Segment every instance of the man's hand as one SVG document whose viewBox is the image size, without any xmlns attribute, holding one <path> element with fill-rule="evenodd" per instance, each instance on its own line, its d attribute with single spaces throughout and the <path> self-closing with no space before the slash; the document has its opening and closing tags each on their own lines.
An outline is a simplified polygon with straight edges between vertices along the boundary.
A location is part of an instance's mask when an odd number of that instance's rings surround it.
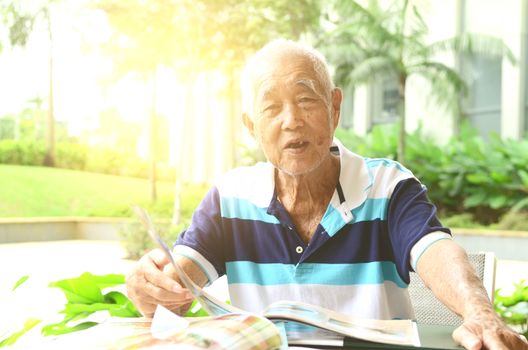
<svg viewBox="0 0 528 350">
<path fill-rule="evenodd" d="M 173 268 L 169 265 L 169 260 L 162 251 L 158 249 L 154 249 L 142 257 L 127 276 L 126 280 L 127 292 L 129 296 L 134 304 L 142 314 L 151 318 L 158 304 L 160 304 L 172 311 L 181 314 L 186 311 L 193 299 L 192 294 L 178 283 Z"/>
<path fill-rule="evenodd" d="M 484 312 L 477 313 L 473 316 L 465 320 L 464 323 L 453 332 L 453 339 L 465 348 L 469 350 L 492 349 L 500 350 L 505 349 L 524 350 L 528 349 L 528 343 L 525 338 L 508 327 L 504 323 L 491 309 Z"/>
</svg>

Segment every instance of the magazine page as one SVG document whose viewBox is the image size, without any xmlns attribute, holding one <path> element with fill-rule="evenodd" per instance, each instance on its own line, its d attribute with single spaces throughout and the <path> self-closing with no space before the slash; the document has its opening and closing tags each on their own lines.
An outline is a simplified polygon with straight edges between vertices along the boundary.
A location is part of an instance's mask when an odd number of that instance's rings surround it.
<svg viewBox="0 0 528 350">
<path fill-rule="evenodd" d="M 420 346 L 420 342 L 416 324 L 410 320 L 385 320 L 363 319 L 354 318 L 334 311 L 313 305 L 299 302 L 289 301 L 280 301 L 272 304 L 264 311 L 264 316 L 272 320 L 280 320 L 313 326 L 324 329 L 349 337 L 375 342 L 391 344 Z M 308 331 L 306 331 L 306 337 L 310 336 Z M 292 330 L 289 334 L 295 334 Z"/>
<path fill-rule="evenodd" d="M 249 314 L 230 314 L 221 316 L 193 320 L 184 328 L 167 326 L 162 334 L 152 332 L 150 319 L 137 319 L 116 318 L 87 329 L 47 339 L 33 347 L 13 348 L 23 350 L 48 350 L 65 349 L 88 350 L 98 349 L 103 350 L 171 349 L 200 350 L 281 350 L 281 337 L 273 323 L 265 318 Z"/>
</svg>

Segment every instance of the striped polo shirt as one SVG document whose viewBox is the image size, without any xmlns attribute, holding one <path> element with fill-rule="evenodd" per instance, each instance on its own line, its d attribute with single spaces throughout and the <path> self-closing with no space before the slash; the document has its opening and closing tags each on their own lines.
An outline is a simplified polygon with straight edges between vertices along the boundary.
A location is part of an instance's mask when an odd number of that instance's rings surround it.
<svg viewBox="0 0 528 350">
<path fill-rule="evenodd" d="M 416 242 L 429 233 L 437 231 L 450 232 L 436 219 L 436 209 L 427 198 L 425 189 L 409 170 L 393 160 L 363 158 L 348 150 L 335 138 L 333 148 L 339 155 L 341 168 L 338 185 L 323 217 L 309 243 L 305 244 L 295 230 L 295 226 L 284 207 L 277 199 L 274 183 L 274 167 L 269 163 L 259 163 L 253 166 L 237 168 L 227 173 L 207 194 L 195 212 L 190 225 L 178 238 L 174 251 L 188 257 L 200 266 L 211 283 L 220 276 L 226 274 L 232 304 L 248 311 L 259 313 L 270 303 L 280 300 L 295 300 L 314 304 L 357 317 L 384 319 L 408 319 L 414 316 L 407 289 L 411 267 L 409 261 L 410 252 Z"/>
</svg>

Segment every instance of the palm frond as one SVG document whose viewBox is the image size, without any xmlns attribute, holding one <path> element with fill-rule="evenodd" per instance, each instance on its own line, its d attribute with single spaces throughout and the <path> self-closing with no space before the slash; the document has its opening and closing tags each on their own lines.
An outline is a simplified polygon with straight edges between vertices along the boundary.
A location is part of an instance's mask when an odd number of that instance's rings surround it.
<svg viewBox="0 0 528 350">
<path fill-rule="evenodd" d="M 348 86 L 352 86 L 368 82 L 379 77 L 384 77 L 398 73 L 398 66 L 396 62 L 390 58 L 385 56 L 373 56 L 375 57 L 370 57 L 362 61 L 358 64 L 354 66 L 347 64 L 338 66 L 336 72 L 336 81 L 340 84 Z"/>
<path fill-rule="evenodd" d="M 470 55 L 481 55 L 487 57 L 506 57 L 510 63 L 515 64 L 517 60 L 510 49 L 508 47 L 501 39 L 490 35 L 469 33 L 465 33 L 456 37 L 439 41 L 431 44 L 428 47 L 428 54 L 432 56 L 438 53 L 453 52 Z"/>
<path fill-rule="evenodd" d="M 412 24 L 413 26 L 413 32 L 416 32 L 422 34 L 420 35 L 425 35 L 428 31 L 428 27 L 425 21 L 418 10 L 416 6 L 417 5 L 412 5 L 412 9 L 414 17 L 414 20 Z"/>
<path fill-rule="evenodd" d="M 430 95 L 432 99 L 428 102 L 433 102 L 440 107 L 455 114 L 459 112 L 459 100 L 467 94 L 468 90 L 467 84 L 455 70 L 443 63 L 426 61 L 409 67 L 408 74 L 410 75 L 415 74 L 421 76 L 430 82 L 431 88 Z"/>
<path fill-rule="evenodd" d="M 329 32 L 329 39 L 335 38 L 344 35 L 358 37 L 375 45 L 379 46 L 387 41 L 392 42 L 401 42 L 400 37 L 397 32 L 389 30 L 391 26 L 387 25 L 388 20 L 393 21 L 396 16 L 387 14 L 387 11 L 382 11 L 377 4 L 373 7 L 366 8 L 354 1 L 346 0 L 336 1 L 336 12 L 340 13 L 340 18 L 336 21 L 336 25 L 335 29 Z"/>
</svg>

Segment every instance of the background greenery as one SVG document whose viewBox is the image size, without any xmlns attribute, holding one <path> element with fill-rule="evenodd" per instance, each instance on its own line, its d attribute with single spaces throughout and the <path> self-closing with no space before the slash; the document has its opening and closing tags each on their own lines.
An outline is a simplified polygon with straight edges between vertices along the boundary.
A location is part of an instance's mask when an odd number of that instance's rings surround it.
<svg viewBox="0 0 528 350">
<path fill-rule="evenodd" d="M 58 166 L 71 169 L 62 169 L 41 167 L 44 152 L 41 144 L 30 141 L 2 140 L 0 144 L 0 163 L 10 163 L 19 165 L 0 165 L 0 178 L 4 179 L 0 191 L 2 201 L 0 208 L 3 215 L 8 217 L 51 216 L 84 216 L 127 217 L 131 215 L 129 205 L 133 203 L 148 207 L 158 218 L 171 218 L 174 201 L 174 174 L 169 171 L 164 174 L 170 181 L 158 181 L 159 199 L 153 203 L 149 200 L 147 182 L 145 178 L 110 175 L 126 173 L 139 176 L 146 165 L 139 160 L 112 150 L 91 149 L 86 145 L 59 143 L 58 151 L 61 155 Z M 444 145 L 439 145 L 423 135 L 420 129 L 408 135 L 406 166 L 427 186 L 430 199 L 438 206 L 440 216 L 446 225 L 458 227 L 474 227 L 489 226 L 502 229 L 528 230 L 528 138 L 519 141 L 505 140 L 492 136 L 487 143 L 470 127 L 463 125 L 459 136 L 452 138 Z M 363 156 L 396 159 L 399 126 L 388 124 L 374 127 L 366 137 L 359 137 L 349 130 L 338 129 L 336 135 L 353 151 Z M 207 190 L 208 184 L 185 184 L 182 188 L 182 222 L 188 222 L 193 211 Z M 259 150 L 241 149 L 240 164 L 250 164 L 263 159 Z"/>
<path fill-rule="evenodd" d="M 52 168 L 39 166 L 25 166 L 0 164 L 0 177 L 2 181 L 0 188 L 0 211 L 4 217 L 45 217 L 54 216 L 58 217 L 79 216 L 118 217 L 129 217 L 131 213 L 130 204 L 137 204 L 147 207 L 158 216 L 167 218 L 171 216 L 174 194 L 174 183 L 165 181 L 159 181 L 159 200 L 153 204 L 149 201 L 147 179 L 101 174 L 76 170 Z M 182 212 L 185 217 L 189 217 L 205 193 L 207 185 L 189 184 L 183 187 L 183 201 Z"/>
<path fill-rule="evenodd" d="M 444 145 L 440 145 L 423 135 L 420 129 L 407 136 L 407 157 L 405 165 L 427 186 L 429 197 L 439 209 L 439 216 L 445 218 L 444 223 L 450 226 L 463 227 L 476 227 L 487 225 L 502 229 L 511 229 L 528 230 L 528 138 L 518 141 L 504 140 L 492 135 L 489 142 L 485 142 L 474 129 L 463 124 L 460 135 L 451 139 Z M 358 137 L 349 131 L 339 129 L 336 134 L 350 149 L 364 156 L 396 159 L 398 136 L 398 125 L 381 125 L 373 128 L 365 138 Z"/>
</svg>

